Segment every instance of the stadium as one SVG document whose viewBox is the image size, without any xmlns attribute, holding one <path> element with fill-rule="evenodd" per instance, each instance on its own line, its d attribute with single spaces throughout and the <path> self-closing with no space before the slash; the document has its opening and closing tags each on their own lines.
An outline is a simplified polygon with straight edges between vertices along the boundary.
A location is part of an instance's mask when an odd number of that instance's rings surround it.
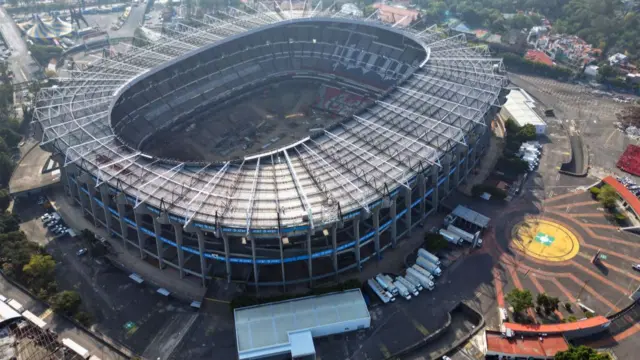
<svg viewBox="0 0 640 360">
<path fill-rule="evenodd" d="M 64 189 L 95 225 L 104 228 L 150 264 L 206 283 L 209 278 L 222 278 L 257 286 L 307 285 L 360 267 L 368 261 L 377 259 L 422 221 L 477 165 L 488 145 L 491 121 L 506 100 L 506 79 L 501 59 L 491 59 L 485 46 L 468 47 L 464 35 L 447 34 L 433 27 L 419 31 L 321 9 L 321 4 L 288 10 L 268 8 L 258 2 L 262 9 L 227 9 L 186 24 L 175 23 L 160 33 L 150 33 L 146 45 L 128 45 L 126 52 L 98 59 L 84 69 L 73 70 L 58 84 L 39 93 L 34 123 L 43 148 L 52 152 L 62 165 Z"/>
</svg>

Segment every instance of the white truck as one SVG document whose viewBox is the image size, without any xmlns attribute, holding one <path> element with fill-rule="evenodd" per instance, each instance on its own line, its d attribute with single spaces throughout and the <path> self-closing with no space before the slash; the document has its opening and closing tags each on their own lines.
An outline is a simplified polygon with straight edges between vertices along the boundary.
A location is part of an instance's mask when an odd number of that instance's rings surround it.
<svg viewBox="0 0 640 360">
<path fill-rule="evenodd" d="M 435 276 L 440 276 L 441 274 L 441 269 L 436 265 L 423 258 L 418 258 L 417 261 L 417 265 L 418 265 L 426 270 L 430 273 Z"/>
<path fill-rule="evenodd" d="M 394 298 L 380 286 L 377 282 L 370 278 L 367 282 L 372 291 L 378 296 L 383 303 L 387 303 L 395 301 L 395 298 Z"/>
<path fill-rule="evenodd" d="M 397 276 L 396 278 L 396 282 L 398 282 L 408 289 L 408 291 L 412 293 L 414 297 L 418 295 L 420 290 L 413 284 L 412 283 L 401 276 Z"/>
<path fill-rule="evenodd" d="M 428 271 L 423 268 L 417 264 L 415 264 L 411 266 L 413 269 L 421 273 L 430 280 L 433 281 L 434 279 L 434 275 L 433 275 Z"/>
<path fill-rule="evenodd" d="M 404 297 L 406 300 L 410 300 L 411 298 L 411 294 L 407 288 L 401 283 L 397 281 L 392 284 L 398 289 L 400 296 Z"/>
<path fill-rule="evenodd" d="M 465 241 L 466 241 L 473 245 L 475 243 L 477 247 L 481 247 L 482 245 L 482 240 L 479 236 L 479 232 L 474 233 L 476 234 L 471 234 L 453 225 L 449 225 L 447 229 L 450 232 L 457 235 Z M 477 238 L 477 242 L 475 242 L 475 241 Z"/>
<path fill-rule="evenodd" d="M 384 277 L 382 274 L 377 274 L 379 275 L 376 275 L 375 279 L 381 287 L 385 290 L 389 292 L 394 296 L 398 295 L 398 289 L 394 286 L 392 282 L 388 282 Z"/>
<path fill-rule="evenodd" d="M 424 289 L 419 281 L 416 280 L 418 279 L 413 278 L 413 280 L 408 278 L 405 273 L 405 276 L 402 278 L 411 284 L 419 291 L 423 291 Z"/>
<path fill-rule="evenodd" d="M 444 229 L 439 229 L 439 234 L 441 235 L 449 242 L 456 245 L 460 245 L 464 242 L 463 241 L 459 236 Z"/>
<path fill-rule="evenodd" d="M 417 281 L 425 288 L 429 290 L 433 290 L 434 288 L 434 283 L 421 273 L 416 270 L 413 268 L 408 268 L 407 271 L 407 278 L 409 279 L 412 281 Z M 410 279 L 415 279 L 416 280 L 412 280 Z"/>
<path fill-rule="evenodd" d="M 435 264 L 439 266 L 441 263 L 438 257 L 432 254 L 426 250 L 421 248 L 418 251 L 418 256 L 421 257 L 422 257 Z"/>
</svg>

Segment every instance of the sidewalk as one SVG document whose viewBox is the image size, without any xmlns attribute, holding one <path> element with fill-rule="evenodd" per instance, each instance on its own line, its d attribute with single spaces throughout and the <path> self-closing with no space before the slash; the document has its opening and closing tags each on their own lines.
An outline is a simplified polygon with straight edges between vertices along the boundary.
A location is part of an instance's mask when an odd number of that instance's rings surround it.
<svg viewBox="0 0 640 360">
<path fill-rule="evenodd" d="M 84 229 L 88 229 L 108 240 L 112 246 L 115 255 L 108 255 L 109 259 L 125 271 L 134 272 L 141 276 L 144 280 L 158 287 L 165 288 L 176 296 L 184 300 L 190 301 L 194 300 L 201 301 L 205 295 L 206 289 L 200 286 L 200 280 L 193 277 L 187 277 L 180 279 L 179 274 L 176 270 L 168 266 L 162 270 L 140 259 L 138 250 L 129 249 L 125 251 L 122 241 L 112 238 L 104 228 L 97 228 L 83 216 L 80 208 L 73 205 L 72 200 L 60 191 L 50 193 L 49 198 L 52 205 L 60 214 L 66 223 L 73 229 L 79 231 Z"/>
</svg>

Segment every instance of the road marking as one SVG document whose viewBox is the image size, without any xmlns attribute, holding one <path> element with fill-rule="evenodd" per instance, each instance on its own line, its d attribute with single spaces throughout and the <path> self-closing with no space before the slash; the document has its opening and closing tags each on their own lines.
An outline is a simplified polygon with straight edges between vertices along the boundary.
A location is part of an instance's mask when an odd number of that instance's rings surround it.
<svg viewBox="0 0 640 360">
<path fill-rule="evenodd" d="M 43 320 L 45 319 L 53 313 L 53 310 L 50 308 L 48 308 L 38 317 Z"/>
<path fill-rule="evenodd" d="M 412 322 L 414 326 L 422 335 L 426 337 L 430 332 L 424 327 L 421 323 L 414 319 L 412 319 Z"/>
<path fill-rule="evenodd" d="M 231 302 L 227 301 L 211 298 L 205 298 L 205 300 L 215 302 L 221 303 L 228 304 Z"/>
</svg>

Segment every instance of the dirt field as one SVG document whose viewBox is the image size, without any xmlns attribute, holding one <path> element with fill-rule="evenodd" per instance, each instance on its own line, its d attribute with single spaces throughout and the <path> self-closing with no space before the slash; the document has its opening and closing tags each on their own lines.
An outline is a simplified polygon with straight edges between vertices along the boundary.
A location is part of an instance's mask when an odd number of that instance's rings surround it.
<svg viewBox="0 0 640 360">
<path fill-rule="evenodd" d="M 628 175 L 615 167 L 616 162 L 628 144 L 638 144 L 638 141 L 627 137 L 614 126 L 616 120 L 616 113 L 630 104 L 618 103 L 610 97 L 594 94 L 592 89 L 585 86 L 529 76 L 510 74 L 510 80 L 515 85 L 523 88 L 547 107 L 555 110 L 556 118 L 544 118 L 548 123 L 566 123 L 573 124 L 578 131 L 584 136 L 584 140 L 589 146 L 591 168 L 589 174 L 593 177 L 598 178 L 612 174 Z M 545 109 L 539 109 L 541 113 Z"/>
</svg>

